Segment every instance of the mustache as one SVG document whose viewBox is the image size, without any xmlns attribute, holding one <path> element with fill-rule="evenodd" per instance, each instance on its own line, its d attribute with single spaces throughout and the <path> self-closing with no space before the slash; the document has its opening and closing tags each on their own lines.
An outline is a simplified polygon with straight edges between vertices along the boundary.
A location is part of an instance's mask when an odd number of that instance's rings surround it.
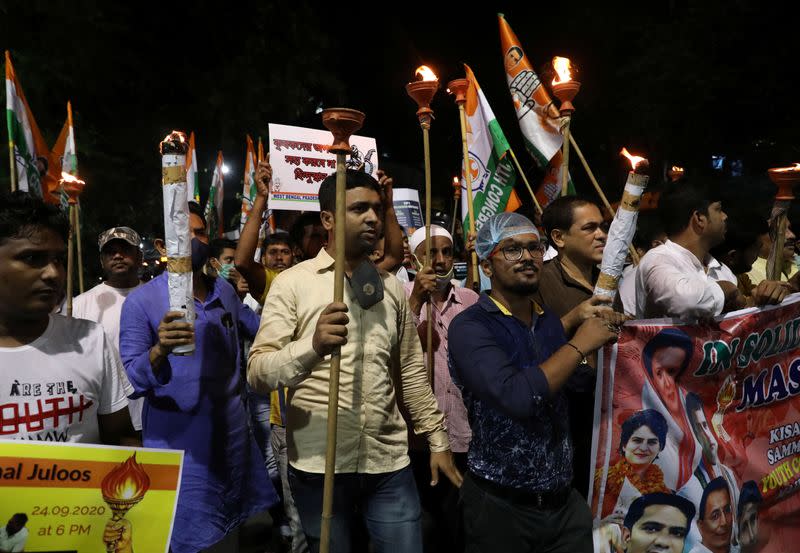
<svg viewBox="0 0 800 553">
<path fill-rule="evenodd" d="M 519 272 L 532 269 L 538 272 L 539 269 L 537 265 L 532 261 L 528 261 L 524 262 L 514 269 L 515 272 Z"/>
</svg>

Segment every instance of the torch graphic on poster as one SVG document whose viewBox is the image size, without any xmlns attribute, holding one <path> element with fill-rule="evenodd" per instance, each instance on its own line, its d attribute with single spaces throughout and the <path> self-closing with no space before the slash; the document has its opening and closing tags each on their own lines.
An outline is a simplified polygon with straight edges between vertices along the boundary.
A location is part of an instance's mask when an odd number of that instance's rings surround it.
<svg viewBox="0 0 800 553">
<path fill-rule="evenodd" d="M 101 485 L 103 499 L 114 513 L 106 526 L 106 531 L 103 538 L 108 553 L 127 553 L 133 551 L 132 544 L 133 536 L 132 524 L 124 518 L 128 511 L 140 502 L 150 487 L 150 479 L 144 469 L 136 460 L 136 453 L 112 470 L 103 478 Z"/>
</svg>

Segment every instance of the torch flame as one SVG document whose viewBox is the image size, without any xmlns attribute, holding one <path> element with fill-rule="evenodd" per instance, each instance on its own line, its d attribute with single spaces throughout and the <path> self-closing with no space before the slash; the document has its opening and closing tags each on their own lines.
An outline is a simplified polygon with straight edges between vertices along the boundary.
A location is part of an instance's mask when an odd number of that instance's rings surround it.
<svg viewBox="0 0 800 553">
<path fill-rule="evenodd" d="M 793 166 L 780 168 L 773 169 L 774 172 L 787 172 L 800 171 L 800 163 L 795 163 Z"/>
<path fill-rule="evenodd" d="M 421 65 L 423 66 L 418 67 L 415 72 L 415 76 L 422 77 L 421 81 L 434 81 L 438 80 L 436 75 L 431 68 L 425 65 Z"/>
<path fill-rule="evenodd" d="M 557 78 L 553 79 L 552 84 L 554 85 L 563 83 L 572 80 L 571 71 L 572 66 L 569 58 L 555 56 L 552 61 L 552 65 L 558 76 Z"/>
<path fill-rule="evenodd" d="M 176 138 L 182 143 L 186 142 L 186 138 L 184 133 L 180 131 L 174 130 L 164 138 L 162 142 L 167 142 L 172 140 Z"/>
<path fill-rule="evenodd" d="M 85 182 L 70 174 L 62 171 L 60 183 L 80 183 L 81 185 L 85 185 Z"/>
<path fill-rule="evenodd" d="M 116 467 L 105 476 L 101 484 L 102 493 L 104 497 L 113 500 L 140 500 L 144 495 L 150 486 L 150 478 L 141 466 L 136 460 L 135 452 L 131 457 Z"/>
<path fill-rule="evenodd" d="M 647 161 L 645 157 L 637 156 L 633 155 L 628 152 L 627 148 L 623 147 L 621 154 L 625 156 L 629 160 L 631 164 L 632 170 L 635 170 L 637 165 L 643 161 Z"/>
<path fill-rule="evenodd" d="M 684 169 L 682 167 L 678 166 L 672 166 L 671 169 L 671 171 L 678 173 L 677 172 L 683 173 L 684 171 Z"/>
</svg>

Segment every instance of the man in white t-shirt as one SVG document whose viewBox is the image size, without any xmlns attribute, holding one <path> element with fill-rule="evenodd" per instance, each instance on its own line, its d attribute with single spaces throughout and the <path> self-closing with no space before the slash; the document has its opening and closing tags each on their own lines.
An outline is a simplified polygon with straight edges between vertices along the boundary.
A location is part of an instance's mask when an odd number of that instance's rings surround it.
<svg viewBox="0 0 800 553">
<path fill-rule="evenodd" d="M 0 368 L 0 439 L 119 444 L 121 440 L 134 434 L 127 406 L 127 388 L 133 392 L 124 376 L 118 353 L 99 325 L 93 322 L 50 314 L 64 289 L 65 277 L 64 262 L 68 229 L 66 218 L 55 206 L 51 206 L 25 192 L 0 193 Z"/>
<path fill-rule="evenodd" d="M 75 298 L 73 302 L 73 317 L 93 321 L 101 324 L 110 340 L 118 351 L 120 321 L 122 306 L 129 293 L 140 285 L 139 273 L 142 263 L 141 238 L 135 230 L 125 226 L 111 228 L 100 234 L 98 241 L 104 278 L 102 283 Z M 129 400 L 129 409 L 134 428 L 141 432 L 143 398 Z"/>
</svg>

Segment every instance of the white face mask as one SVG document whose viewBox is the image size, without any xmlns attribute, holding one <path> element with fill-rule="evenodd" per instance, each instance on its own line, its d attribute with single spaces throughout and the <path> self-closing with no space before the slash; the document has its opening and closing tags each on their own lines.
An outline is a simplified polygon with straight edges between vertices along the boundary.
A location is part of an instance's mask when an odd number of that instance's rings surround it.
<svg viewBox="0 0 800 553">
<path fill-rule="evenodd" d="M 452 265 L 448 272 L 443 274 L 437 273 L 435 274 L 436 278 L 436 288 L 438 292 L 444 290 L 453 278 L 454 272 L 454 265 Z M 413 258 L 415 267 L 414 274 L 418 271 L 423 267 L 422 263 L 415 254 L 411 254 Z"/>
</svg>

